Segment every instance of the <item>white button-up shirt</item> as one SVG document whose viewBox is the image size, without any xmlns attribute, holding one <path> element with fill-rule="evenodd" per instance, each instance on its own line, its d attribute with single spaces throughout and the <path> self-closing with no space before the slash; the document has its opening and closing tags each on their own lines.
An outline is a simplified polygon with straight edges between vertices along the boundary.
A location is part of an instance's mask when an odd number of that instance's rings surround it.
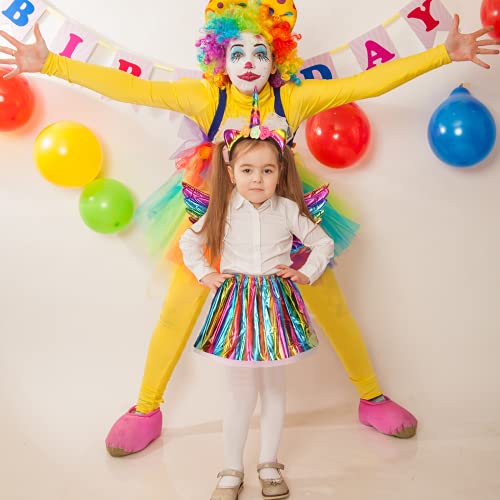
<svg viewBox="0 0 500 500">
<path fill-rule="evenodd" d="M 320 226 L 301 214 L 298 206 L 294 201 L 275 195 L 256 208 L 235 189 L 230 198 L 221 258 L 220 273 L 256 275 L 266 275 L 276 273 L 278 264 L 289 266 L 293 263 L 290 257 L 293 235 L 299 238 L 311 251 L 306 262 L 300 271 L 308 277 L 311 284 L 321 276 L 334 254 L 334 243 Z M 206 215 L 204 215 L 190 228 L 184 232 L 179 243 L 185 264 L 199 281 L 208 274 L 217 271 L 209 265 L 204 255 L 205 233 L 198 233 L 202 229 Z"/>
</svg>

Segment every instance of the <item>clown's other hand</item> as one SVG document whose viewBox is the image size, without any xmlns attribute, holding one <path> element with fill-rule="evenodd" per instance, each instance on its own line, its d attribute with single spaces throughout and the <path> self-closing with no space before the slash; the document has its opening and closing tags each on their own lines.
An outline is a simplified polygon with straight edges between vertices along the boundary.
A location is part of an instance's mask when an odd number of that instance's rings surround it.
<svg viewBox="0 0 500 500">
<path fill-rule="evenodd" d="M 203 277 L 200 281 L 203 285 L 207 286 L 211 291 L 216 292 L 221 285 L 227 278 L 230 278 L 234 275 L 230 274 L 213 272 Z"/>
<path fill-rule="evenodd" d="M 15 67 L 12 71 L 3 76 L 6 80 L 24 72 L 40 72 L 48 56 L 49 52 L 46 44 L 41 34 L 38 23 L 36 23 L 34 27 L 35 43 L 31 44 L 24 44 L 3 31 L 0 31 L 0 36 L 12 44 L 14 48 L 0 46 L 0 54 L 5 54 L 11 57 L 7 59 L 4 58 L 0 59 L 0 64 L 14 65 Z"/>
<path fill-rule="evenodd" d="M 285 265 L 280 264 L 275 267 L 280 270 L 275 273 L 282 278 L 288 278 L 292 281 L 298 284 L 310 284 L 310 279 L 306 275 L 297 270 Z"/>
<path fill-rule="evenodd" d="M 452 61 L 471 61 L 487 70 L 491 67 L 477 56 L 481 54 L 492 55 L 499 54 L 499 50 L 486 48 L 483 46 L 496 45 L 500 45 L 500 40 L 490 39 L 478 39 L 494 29 L 492 26 L 481 29 L 469 34 L 464 34 L 460 33 L 459 26 L 460 21 L 459 16 L 455 13 L 452 27 L 445 42 L 445 46 Z"/>
</svg>

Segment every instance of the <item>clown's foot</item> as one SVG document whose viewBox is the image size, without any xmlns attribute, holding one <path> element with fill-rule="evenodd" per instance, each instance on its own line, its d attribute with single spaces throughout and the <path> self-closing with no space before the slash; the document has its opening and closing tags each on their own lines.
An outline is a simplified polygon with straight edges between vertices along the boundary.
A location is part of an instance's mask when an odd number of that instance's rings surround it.
<svg viewBox="0 0 500 500">
<path fill-rule="evenodd" d="M 106 447 L 111 456 L 116 457 L 120 457 L 136 453 L 144 449 L 153 441 L 160 436 L 162 425 L 162 414 L 160 408 L 146 414 L 139 414 L 135 413 L 135 406 L 130 409 L 116 421 L 110 430 L 106 439 Z"/>
<path fill-rule="evenodd" d="M 388 396 L 384 396 L 384 400 L 377 402 L 373 402 L 361 399 L 359 405 L 359 419 L 362 424 L 373 427 L 378 431 L 384 434 L 401 438 L 410 438 L 415 435 L 418 423 L 415 417 L 407 410 L 391 400 Z"/>
</svg>

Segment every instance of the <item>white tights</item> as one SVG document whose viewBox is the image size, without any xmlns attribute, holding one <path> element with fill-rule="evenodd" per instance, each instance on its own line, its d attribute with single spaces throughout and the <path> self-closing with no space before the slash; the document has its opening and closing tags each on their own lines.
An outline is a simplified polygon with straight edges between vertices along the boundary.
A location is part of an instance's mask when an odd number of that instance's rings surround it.
<svg viewBox="0 0 500 500">
<path fill-rule="evenodd" d="M 276 462 L 277 458 L 285 414 L 286 396 L 285 367 L 254 368 L 244 367 L 227 367 L 227 381 L 226 404 L 223 423 L 224 447 L 224 469 L 228 468 L 243 471 L 243 457 L 250 421 L 256 405 L 258 394 L 261 400 L 260 437 L 260 451 L 259 462 Z M 218 485 L 225 487 L 231 487 L 239 484 L 239 479 L 232 477 L 223 477 Z M 261 477 L 267 479 L 279 477 L 275 469 L 262 469 Z"/>
</svg>

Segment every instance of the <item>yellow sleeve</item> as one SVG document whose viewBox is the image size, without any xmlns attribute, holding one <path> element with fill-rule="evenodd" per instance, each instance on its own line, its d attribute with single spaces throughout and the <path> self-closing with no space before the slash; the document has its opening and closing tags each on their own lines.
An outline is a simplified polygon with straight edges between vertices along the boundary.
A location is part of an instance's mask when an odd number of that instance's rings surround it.
<svg viewBox="0 0 500 500">
<path fill-rule="evenodd" d="M 160 81 L 151 81 L 139 78 L 120 70 L 77 61 L 50 52 L 41 72 L 50 76 L 54 76 L 85 87 L 118 101 L 163 108 L 182 113 L 194 120 L 206 131 L 209 127 L 215 113 L 218 102 L 218 89 L 205 80 L 183 79 L 174 82 Z"/>
<path fill-rule="evenodd" d="M 431 70 L 452 62 L 444 45 L 440 45 L 422 53 L 379 65 L 371 69 L 351 77 L 328 80 L 305 80 L 300 85 L 288 84 L 282 87 L 282 100 L 285 113 L 292 130 L 296 130 L 302 121 L 324 110 L 362 99 L 381 95 Z"/>
</svg>

